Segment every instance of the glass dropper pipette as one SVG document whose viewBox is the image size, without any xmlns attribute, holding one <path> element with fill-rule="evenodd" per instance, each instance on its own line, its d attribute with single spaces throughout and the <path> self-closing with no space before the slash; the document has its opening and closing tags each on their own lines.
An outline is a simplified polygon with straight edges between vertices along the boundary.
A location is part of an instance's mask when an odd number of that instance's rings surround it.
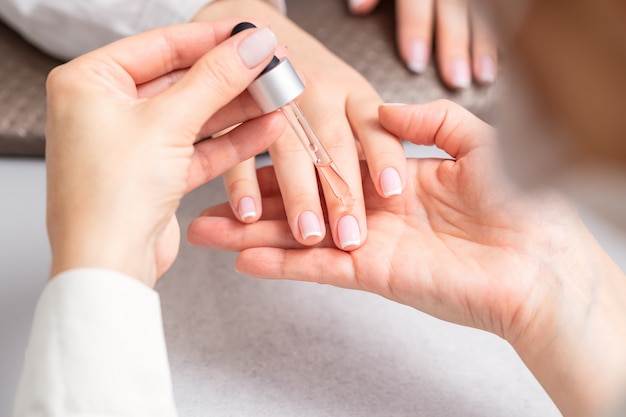
<svg viewBox="0 0 626 417">
<path fill-rule="evenodd" d="M 274 56 L 272 60 L 258 77 L 247 89 L 264 114 L 279 110 L 284 114 L 291 127 L 301 142 L 315 166 L 319 175 L 328 185 L 337 199 L 347 208 L 353 208 L 355 200 L 346 181 L 339 171 L 295 100 L 304 90 L 304 85 L 297 73 L 287 58 L 279 59 Z M 242 22 L 233 28 L 232 35 L 257 26 L 247 22 Z"/>
</svg>

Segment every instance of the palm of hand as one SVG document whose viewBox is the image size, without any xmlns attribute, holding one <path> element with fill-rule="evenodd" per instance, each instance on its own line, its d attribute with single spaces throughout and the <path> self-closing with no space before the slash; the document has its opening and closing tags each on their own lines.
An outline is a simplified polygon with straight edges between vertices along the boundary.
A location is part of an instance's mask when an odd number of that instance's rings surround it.
<svg viewBox="0 0 626 417">
<path fill-rule="evenodd" d="M 411 306 L 442 319 L 491 331 L 511 341 L 532 330 L 528 326 L 533 322 L 550 319 L 550 311 L 537 317 L 551 287 L 558 286 L 557 264 L 566 258 L 573 212 L 550 193 L 522 194 L 507 183 L 494 164 L 498 161 L 491 129 L 449 103 L 442 102 L 418 107 L 392 107 L 381 110 L 381 123 L 400 137 L 406 137 L 420 144 L 435 144 L 455 156 L 456 160 L 421 159 L 408 161 L 407 178 L 402 195 L 389 198 L 380 197 L 366 167 L 362 165 L 362 184 L 367 220 L 368 238 L 360 248 L 347 252 L 337 249 L 329 237 L 314 247 L 307 248 L 296 241 L 290 232 L 275 175 L 270 167 L 259 170 L 258 176 L 263 196 L 263 218 L 254 224 L 244 225 L 233 219 L 227 206 L 217 206 L 209 209 L 190 225 L 188 237 L 192 243 L 207 247 L 240 251 L 236 267 L 240 272 L 264 278 L 304 280 L 369 291 Z"/>
<path fill-rule="evenodd" d="M 488 330 L 504 337 L 508 331 L 522 331 L 513 327 L 526 302 L 533 289 L 537 272 L 527 253 L 528 235 L 534 227 L 519 220 L 527 203 L 504 185 L 492 180 L 494 173 L 486 167 L 488 159 L 482 157 L 483 150 L 479 149 L 464 156 L 463 160 L 411 160 L 409 166 L 410 180 L 402 196 L 392 199 L 381 198 L 374 191 L 370 180 L 364 181 L 368 223 L 368 239 L 362 248 L 349 253 L 354 269 L 354 276 L 346 277 L 345 286 L 367 290 L 419 309 L 442 319 Z M 511 278 L 514 270 L 516 279 Z"/>
</svg>

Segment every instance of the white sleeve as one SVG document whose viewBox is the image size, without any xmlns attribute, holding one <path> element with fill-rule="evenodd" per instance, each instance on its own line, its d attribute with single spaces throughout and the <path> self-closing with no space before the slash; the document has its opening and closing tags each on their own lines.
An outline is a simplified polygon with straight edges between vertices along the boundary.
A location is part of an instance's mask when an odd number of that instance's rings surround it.
<svg viewBox="0 0 626 417">
<path fill-rule="evenodd" d="M 161 318 L 160 301 L 157 293 L 136 280 L 117 272 L 98 269 L 77 269 L 60 274 L 48 283 L 37 304 L 14 409 L 14 417 L 54 416 L 171 417 L 176 415 Z"/>
<path fill-rule="evenodd" d="M 187 22 L 211 0 L 87 0 L 0 0 L 0 17 L 17 31 L 26 39 L 42 50 L 54 56 L 64 59 L 69 59 L 117 40 L 152 28 Z"/>
<path fill-rule="evenodd" d="M 214 0 L 38 0 L 0 0 L 0 17 L 30 42 L 48 54 L 63 59 L 70 59 L 124 37 L 136 34 L 157 27 L 188 22 L 205 6 Z M 280 10 L 285 12 L 285 0 L 265 0 Z"/>
</svg>

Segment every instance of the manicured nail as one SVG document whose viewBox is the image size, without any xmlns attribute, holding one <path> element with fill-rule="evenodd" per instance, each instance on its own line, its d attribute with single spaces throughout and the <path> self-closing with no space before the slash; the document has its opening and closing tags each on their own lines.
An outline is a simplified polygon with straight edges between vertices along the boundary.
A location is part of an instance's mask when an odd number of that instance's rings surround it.
<svg viewBox="0 0 626 417">
<path fill-rule="evenodd" d="M 349 0 L 348 2 L 350 10 L 354 12 L 355 11 L 363 4 L 364 4 L 365 0 Z"/>
<path fill-rule="evenodd" d="M 253 199 L 249 197 L 242 197 L 239 201 L 238 205 L 238 209 L 239 215 L 241 220 L 245 220 L 248 218 L 252 218 L 257 215 L 256 210 L 255 203 Z"/>
<path fill-rule="evenodd" d="M 348 247 L 361 245 L 360 236 L 359 226 L 357 221 L 355 217 L 348 215 L 341 218 L 338 223 L 338 236 L 340 243 L 342 249 L 347 249 Z"/>
<path fill-rule="evenodd" d="M 451 82 L 453 86 L 460 89 L 467 88 L 471 85 L 471 75 L 469 67 L 466 61 L 461 59 L 456 59 L 458 60 L 453 61 L 452 65 Z"/>
<path fill-rule="evenodd" d="M 381 172 L 380 177 L 380 183 L 385 197 L 388 197 L 401 194 L 402 192 L 402 184 L 400 176 L 397 170 L 391 167 L 387 167 Z"/>
<path fill-rule="evenodd" d="M 318 218 L 314 212 L 310 211 L 305 211 L 300 214 L 298 219 L 298 223 L 301 235 L 303 240 L 305 240 L 312 236 L 321 237 L 322 233 L 320 223 Z"/>
<path fill-rule="evenodd" d="M 480 62 L 481 67 L 480 68 L 480 81 L 483 83 L 494 83 L 496 76 L 495 70 L 495 66 L 494 62 L 492 58 L 488 56 L 484 56 Z"/>
<path fill-rule="evenodd" d="M 422 74 L 426 71 L 428 63 L 428 51 L 425 42 L 420 40 L 416 40 L 411 43 L 409 51 L 407 66 L 410 71 L 417 74 Z"/>
<path fill-rule="evenodd" d="M 252 68 L 264 61 L 269 56 L 275 52 L 277 45 L 277 40 L 272 31 L 266 28 L 262 28 L 253 32 L 239 44 L 237 51 L 243 62 L 248 68 Z"/>
</svg>

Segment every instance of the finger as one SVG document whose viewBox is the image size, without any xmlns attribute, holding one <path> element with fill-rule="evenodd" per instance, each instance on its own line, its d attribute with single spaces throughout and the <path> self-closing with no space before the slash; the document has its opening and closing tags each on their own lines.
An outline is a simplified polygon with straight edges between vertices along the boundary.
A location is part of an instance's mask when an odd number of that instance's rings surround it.
<svg viewBox="0 0 626 417">
<path fill-rule="evenodd" d="M 165 27 L 156 29 L 120 40 L 85 55 L 85 57 L 98 57 L 103 56 L 119 65 L 132 77 L 136 84 L 141 84 L 170 73 L 175 70 L 191 67 L 194 63 L 214 47 L 228 38 L 232 29 L 238 22 L 233 19 L 218 22 L 202 23 L 193 23 Z"/>
<path fill-rule="evenodd" d="M 286 215 L 282 198 L 279 194 L 278 196 L 268 197 L 264 197 L 261 202 L 263 210 L 260 220 L 286 220 Z M 234 219 L 238 219 L 233 212 L 230 202 L 226 202 L 203 210 L 199 217 L 222 217 Z"/>
<path fill-rule="evenodd" d="M 296 241 L 292 234 L 288 224 L 285 220 L 263 221 L 250 224 L 243 224 L 237 220 L 221 217 L 198 217 L 191 222 L 188 229 L 187 237 L 189 242 L 194 245 L 218 250 L 239 251 L 257 246 L 268 247 L 303 248 L 302 244 Z"/>
<path fill-rule="evenodd" d="M 263 114 L 256 103 L 247 91 L 244 91 L 236 98 L 221 108 L 207 121 L 198 134 L 198 138 L 205 138 L 223 130 L 250 119 L 257 118 Z M 137 86 L 137 94 L 139 98 L 151 98 L 165 91 L 177 82 L 187 73 L 188 69 L 174 70 L 170 73 Z"/>
<path fill-rule="evenodd" d="M 379 195 L 386 197 L 390 197 L 401 194 L 406 180 L 406 160 L 404 150 L 400 138 L 393 136 L 381 126 L 378 117 L 378 108 L 381 103 L 380 97 L 374 91 L 364 92 L 356 96 L 350 96 L 347 101 L 347 115 L 353 130 L 360 143 L 367 162 L 371 178 L 377 179 L 374 184 Z"/>
<path fill-rule="evenodd" d="M 350 254 L 333 248 L 291 249 L 286 249 L 271 247 L 258 247 L 245 250 L 239 254 L 234 268 L 241 273 L 252 276 L 269 279 L 290 279 L 328 284 L 349 289 L 359 289 L 355 274 L 355 268 Z"/>
<path fill-rule="evenodd" d="M 246 90 L 236 98 L 217 111 L 205 124 L 201 130 L 201 137 L 207 137 L 245 121 L 259 117 L 263 114 L 254 100 Z"/>
<path fill-rule="evenodd" d="M 366 14 L 372 11 L 379 4 L 379 0 L 348 0 L 348 6 L 351 13 L 358 14 Z"/>
<path fill-rule="evenodd" d="M 237 220 L 220 217 L 198 217 L 191 222 L 188 228 L 187 238 L 190 243 L 197 246 L 219 250 L 238 251 L 258 245 L 262 246 L 297 247 L 302 247 L 293 237 L 286 221 L 267 221 L 244 225 Z"/>
<path fill-rule="evenodd" d="M 211 50 L 195 63 L 189 70 L 186 75 L 170 88 L 149 102 L 158 114 L 162 114 L 166 109 L 173 119 L 178 119 L 188 124 L 190 129 L 198 131 L 213 114 L 244 91 L 247 87 L 269 62 L 275 52 L 277 41 L 275 36 L 268 28 L 246 30 L 228 39 Z"/>
<path fill-rule="evenodd" d="M 238 164 L 224 173 L 223 177 L 226 190 L 232 210 L 240 221 L 247 223 L 251 223 L 256 221 L 260 218 L 262 209 L 261 199 L 261 195 L 256 175 L 255 157 L 253 157 Z"/>
<path fill-rule="evenodd" d="M 436 15 L 437 59 L 443 81 L 451 88 L 458 89 L 468 88 L 471 84 L 471 75 L 469 54 L 470 38 L 467 0 L 437 0 L 435 13 Z"/>
<path fill-rule="evenodd" d="M 337 107 L 316 105 L 312 99 L 303 103 L 303 108 L 313 126 L 317 126 L 317 132 L 320 141 L 324 146 L 340 175 L 335 172 L 330 167 L 326 167 L 321 170 L 333 184 L 332 186 L 325 178 L 320 181 L 324 195 L 328 216 L 329 226 L 336 246 L 344 250 L 354 250 L 361 246 L 366 240 L 367 232 L 365 210 L 361 179 L 360 165 L 353 133 L 347 120 L 337 116 L 345 113 L 345 105 L 344 101 L 336 103 Z M 341 193 L 347 183 L 350 192 L 355 204 L 345 204 L 333 193 L 333 186 Z"/>
<path fill-rule="evenodd" d="M 151 98 L 163 92 L 173 85 L 185 75 L 188 69 L 179 69 L 181 70 L 176 70 L 152 80 L 146 82 L 137 86 L 137 98 Z"/>
<path fill-rule="evenodd" d="M 250 158 L 266 149 L 282 132 L 285 126 L 285 120 L 277 113 L 272 113 L 265 116 L 252 120 L 241 125 L 224 135 L 217 138 L 207 140 L 196 144 L 189 169 L 187 192 L 223 173 L 230 168 L 243 161 Z"/>
<path fill-rule="evenodd" d="M 259 117 L 263 114 L 256 103 L 247 91 L 244 91 L 236 98 L 217 111 L 202 127 L 197 136 L 198 139 L 204 139 L 226 129 L 248 120 Z M 137 86 L 137 94 L 138 98 L 151 98 L 161 93 L 169 88 L 177 82 L 187 73 L 188 69 L 177 70 L 158 78 L 147 82 Z"/>
<path fill-rule="evenodd" d="M 286 213 L 289 224 L 294 236 L 300 243 L 312 245 L 321 241 L 326 234 L 326 230 L 315 169 L 314 165 L 291 128 L 287 128 L 284 135 L 275 142 L 270 148 L 270 154 L 274 163 L 274 169 L 284 203 Z"/>
<path fill-rule="evenodd" d="M 381 125 L 394 135 L 419 145 L 434 145 L 446 152 L 454 158 L 459 158 L 475 148 L 492 143 L 494 129 L 457 104 L 446 100 L 440 100 L 428 104 L 418 105 L 388 106 L 384 105 L 379 108 L 379 116 Z"/>
<path fill-rule="evenodd" d="M 488 23 L 481 13 L 475 10 L 475 8 L 471 8 L 472 50 L 472 63 L 474 76 L 477 81 L 483 84 L 493 83 L 496 79 L 498 62 L 497 59 L 497 42 L 490 28 Z"/>
<path fill-rule="evenodd" d="M 270 165 L 262 167 L 257 170 L 257 176 L 261 193 L 264 198 L 268 197 L 279 196 L 280 198 L 280 190 L 275 171 L 274 166 Z"/>
<path fill-rule="evenodd" d="M 406 64 L 409 70 L 420 75 L 425 72 L 429 63 L 432 46 L 432 38 L 434 18 L 434 0 L 396 0 L 396 6 L 397 42 L 401 58 Z"/>
</svg>

